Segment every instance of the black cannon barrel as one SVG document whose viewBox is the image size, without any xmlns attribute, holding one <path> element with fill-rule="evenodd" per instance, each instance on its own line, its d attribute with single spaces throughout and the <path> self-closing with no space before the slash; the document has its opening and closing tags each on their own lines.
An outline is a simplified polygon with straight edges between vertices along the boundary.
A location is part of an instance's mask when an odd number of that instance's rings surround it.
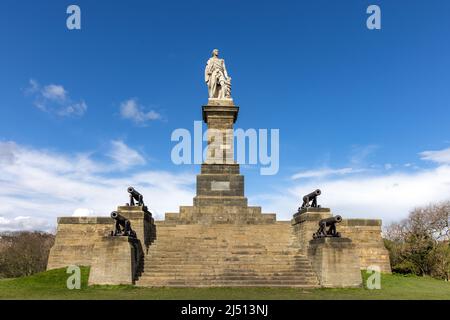
<svg viewBox="0 0 450 320">
<path fill-rule="evenodd" d="M 304 201 L 308 201 L 320 195 L 321 195 L 321 190 L 319 189 L 316 190 L 310 193 L 309 194 L 304 196 L 303 199 Z"/>
<path fill-rule="evenodd" d="M 336 216 L 320 220 L 319 225 L 324 225 L 329 226 L 333 224 L 336 224 L 342 222 L 342 217 L 339 215 Z"/>
<path fill-rule="evenodd" d="M 137 199 L 138 198 L 142 196 L 139 192 L 132 187 L 130 187 L 127 189 L 128 193 L 129 193 L 135 198 Z"/>
<path fill-rule="evenodd" d="M 117 211 L 113 211 L 112 213 L 111 211 L 111 218 L 117 221 L 118 221 L 122 222 L 127 220 L 126 218 L 120 215 Z"/>
</svg>

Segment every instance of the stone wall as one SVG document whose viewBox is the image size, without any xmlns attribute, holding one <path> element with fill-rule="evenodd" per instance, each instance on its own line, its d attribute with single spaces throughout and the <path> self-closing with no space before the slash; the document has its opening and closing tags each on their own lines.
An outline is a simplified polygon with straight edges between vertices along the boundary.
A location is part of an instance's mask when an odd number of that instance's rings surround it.
<svg viewBox="0 0 450 320">
<path fill-rule="evenodd" d="M 49 259 L 47 267 L 48 270 L 65 267 L 71 265 L 86 266 L 90 266 L 92 262 L 92 254 L 95 243 L 110 232 L 113 228 L 114 224 L 112 219 L 108 217 L 62 217 L 58 219 L 57 232 L 54 245 L 50 251 Z"/>
<path fill-rule="evenodd" d="M 380 266 L 381 272 L 390 273 L 391 271 L 389 253 L 384 244 L 381 233 L 382 229 L 382 221 L 374 219 L 345 219 L 339 224 L 338 229 L 341 233 L 343 237 L 351 238 L 359 253 L 361 269 L 366 269 L 370 266 Z"/>
</svg>

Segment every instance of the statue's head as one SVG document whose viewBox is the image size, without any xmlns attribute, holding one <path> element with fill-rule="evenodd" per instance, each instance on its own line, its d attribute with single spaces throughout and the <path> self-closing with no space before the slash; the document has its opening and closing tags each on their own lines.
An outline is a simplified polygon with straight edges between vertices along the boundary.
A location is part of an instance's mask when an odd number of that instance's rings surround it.
<svg viewBox="0 0 450 320">
<path fill-rule="evenodd" d="M 212 56 L 215 57 L 213 56 L 218 57 L 219 55 L 219 50 L 218 49 L 214 49 L 212 52 Z"/>
</svg>

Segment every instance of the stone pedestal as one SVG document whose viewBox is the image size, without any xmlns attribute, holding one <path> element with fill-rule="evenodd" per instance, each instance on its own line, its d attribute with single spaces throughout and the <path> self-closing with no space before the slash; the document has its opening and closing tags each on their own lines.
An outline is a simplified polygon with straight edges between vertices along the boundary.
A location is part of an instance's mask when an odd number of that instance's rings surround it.
<svg viewBox="0 0 450 320">
<path fill-rule="evenodd" d="M 147 249 L 150 245 L 156 238 L 156 230 L 154 222 L 152 215 L 148 210 L 146 206 L 118 206 L 117 212 L 124 217 L 130 220 L 131 224 L 131 227 L 136 233 L 137 238 L 141 241 L 142 245 Z"/>
<path fill-rule="evenodd" d="M 187 224 L 196 223 L 225 223 L 246 224 L 273 223 L 277 220 L 275 214 L 261 214 L 261 207 L 249 207 L 247 199 L 244 194 L 244 178 L 240 173 L 239 165 L 234 160 L 234 134 L 233 127 L 238 117 L 239 109 L 231 100 L 210 99 L 207 105 L 202 108 L 203 119 L 208 127 L 208 144 L 207 157 L 201 167 L 201 173 L 197 177 L 197 193 L 193 201 L 193 206 L 182 206 L 179 213 L 166 213 L 165 223 Z"/>
<path fill-rule="evenodd" d="M 308 257 L 311 262 L 312 266 L 318 277 L 321 287 L 362 287 L 362 279 L 358 254 L 351 240 L 347 238 L 321 238 L 310 241 L 308 249 Z"/>
<path fill-rule="evenodd" d="M 130 285 L 134 284 L 143 268 L 143 253 L 141 243 L 138 239 L 129 237 L 115 236 L 104 236 L 95 245 L 93 249 L 93 254 L 89 278 L 88 285 Z"/>
<path fill-rule="evenodd" d="M 328 218 L 332 216 L 331 210 L 328 208 L 305 208 L 294 214 L 293 218 L 291 221 L 293 227 L 293 231 L 302 250 L 305 254 L 309 244 L 309 242 L 312 238 L 314 233 L 318 230 L 319 226 L 319 221 L 323 219 Z"/>
</svg>

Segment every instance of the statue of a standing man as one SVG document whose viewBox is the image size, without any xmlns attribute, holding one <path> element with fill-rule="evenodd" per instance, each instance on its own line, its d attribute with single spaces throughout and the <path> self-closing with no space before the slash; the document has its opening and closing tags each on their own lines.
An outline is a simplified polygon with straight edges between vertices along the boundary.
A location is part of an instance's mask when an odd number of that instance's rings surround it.
<svg viewBox="0 0 450 320">
<path fill-rule="evenodd" d="M 209 98 L 224 99 L 231 99 L 231 77 L 229 77 L 226 69 L 224 59 L 219 59 L 219 50 L 215 48 L 212 52 L 212 57 L 208 60 L 207 65 L 205 69 L 205 81 L 208 87 Z"/>
</svg>

